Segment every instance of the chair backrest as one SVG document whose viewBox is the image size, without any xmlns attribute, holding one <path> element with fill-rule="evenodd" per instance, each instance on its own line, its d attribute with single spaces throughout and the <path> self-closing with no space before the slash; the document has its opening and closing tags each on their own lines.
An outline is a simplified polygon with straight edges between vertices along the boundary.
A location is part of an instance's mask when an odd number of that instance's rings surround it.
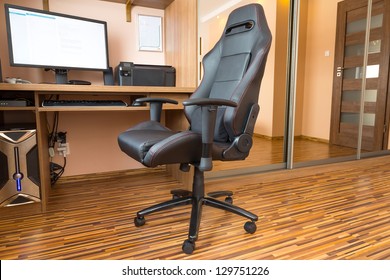
<svg viewBox="0 0 390 280">
<path fill-rule="evenodd" d="M 264 13 L 262 6 L 259 4 L 249 4 L 232 11 L 229 17 L 223 33 L 220 39 L 209 53 L 206 54 L 203 60 L 204 76 L 198 88 L 190 98 L 217 98 L 230 100 L 235 102 L 239 105 L 235 108 L 229 107 L 218 108 L 216 126 L 214 136 L 214 141 L 219 142 L 228 142 L 233 141 L 235 137 L 243 133 L 246 125 L 249 114 L 253 105 L 258 106 L 258 99 L 261 81 L 263 76 L 267 57 L 271 44 L 272 38 Z M 200 108 L 193 106 L 188 106 L 185 110 L 185 114 L 191 125 L 191 130 L 197 131 L 201 132 L 201 117 Z"/>
</svg>

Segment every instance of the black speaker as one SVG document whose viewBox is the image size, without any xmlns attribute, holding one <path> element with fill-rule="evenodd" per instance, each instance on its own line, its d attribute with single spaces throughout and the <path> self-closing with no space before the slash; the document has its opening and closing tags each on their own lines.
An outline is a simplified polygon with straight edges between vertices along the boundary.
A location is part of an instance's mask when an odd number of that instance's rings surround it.
<svg viewBox="0 0 390 280">
<path fill-rule="evenodd" d="M 103 71 L 103 75 L 104 85 L 114 85 L 114 80 L 113 71 L 112 67 L 107 68 L 109 69 Z"/>
<path fill-rule="evenodd" d="M 40 189 L 40 180 L 39 169 L 38 152 L 36 138 L 36 129 L 12 129 L 0 131 L 0 207 L 13 206 L 35 202 L 39 202 L 41 198 Z"/>
<path fill-rule="evenodd" d="M 120 62 L 118 66 L 115 67 L 115 77 L 116 81 L 119 86 L 132 86 L 132 78 L 131 73 L 134 66 L 134 64 L 130 62 Z"/>
</svg>

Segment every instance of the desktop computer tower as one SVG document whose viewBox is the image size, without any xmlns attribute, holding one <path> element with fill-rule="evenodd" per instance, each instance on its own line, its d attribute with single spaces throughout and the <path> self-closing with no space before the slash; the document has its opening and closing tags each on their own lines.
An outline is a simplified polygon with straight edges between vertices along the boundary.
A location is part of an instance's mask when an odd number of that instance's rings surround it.
<svg viewBox="0 0 390 280">
<path fill-rule="evenodd" d="M 174 67 L 170 66 L 157 65 L 153 65 L 135 64 L 131 62 L 120 62 L 118 66 L 115 69 L 115 78 L 118 85 L 123 86 L 175 86 L 176 82 L 176 71 Z"/>
<path fill-rule="evenodd" d="M 35 202 L 39 202 L 41 197 L 40 192 L 40 179 L 39 170 L 38 153 L 35 129 L 3 129 L 0 132 L 0 207 L 15 206 Z"/>
</svg>

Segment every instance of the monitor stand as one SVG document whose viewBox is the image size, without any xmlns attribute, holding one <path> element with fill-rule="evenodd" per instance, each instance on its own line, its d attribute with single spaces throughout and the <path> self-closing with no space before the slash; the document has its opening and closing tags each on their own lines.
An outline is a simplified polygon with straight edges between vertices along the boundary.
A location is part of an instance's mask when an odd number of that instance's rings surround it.
<svg viewBox="0 0 390 280">
<path fill-rule="evenodd" d="M 54 69 L 55 73 L 56 84 L 68 84 L 68 81 L 67 76 L 68 70 L 66 69 Z"/>
<path fill-rule="evenodd" d="M 68 81 L 68 79 L 67 74 L 69 70 L 65 69 L 54 69 L 55 74 L 56 84 L 64 84 L 83 85 L 90 85 L 91 83 L 87 81 L 77 80 L 72 80 Z"/>
</svg>

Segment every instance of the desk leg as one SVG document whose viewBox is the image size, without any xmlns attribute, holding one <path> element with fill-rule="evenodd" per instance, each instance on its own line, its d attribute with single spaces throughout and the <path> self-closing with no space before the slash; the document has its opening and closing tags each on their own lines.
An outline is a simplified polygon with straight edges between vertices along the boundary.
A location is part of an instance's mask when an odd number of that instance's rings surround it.
<svg viewBox="0 0 390 280">
<path fill-rule="evenodd" d="M 48 140 L 47 121 L 46 117 L 46 113 L 41 113 L 37 111 L 36 114 L 37 138 L 38 152 L 39 164 L 41 187 L 40 185 L 41 193 L 41 198 L 42 212 L 45 212 L 47 209 L 47 205 L 49 197 L 50 187 L 51 189 L 50 176 L 49 163 Z"/>
</svg>

